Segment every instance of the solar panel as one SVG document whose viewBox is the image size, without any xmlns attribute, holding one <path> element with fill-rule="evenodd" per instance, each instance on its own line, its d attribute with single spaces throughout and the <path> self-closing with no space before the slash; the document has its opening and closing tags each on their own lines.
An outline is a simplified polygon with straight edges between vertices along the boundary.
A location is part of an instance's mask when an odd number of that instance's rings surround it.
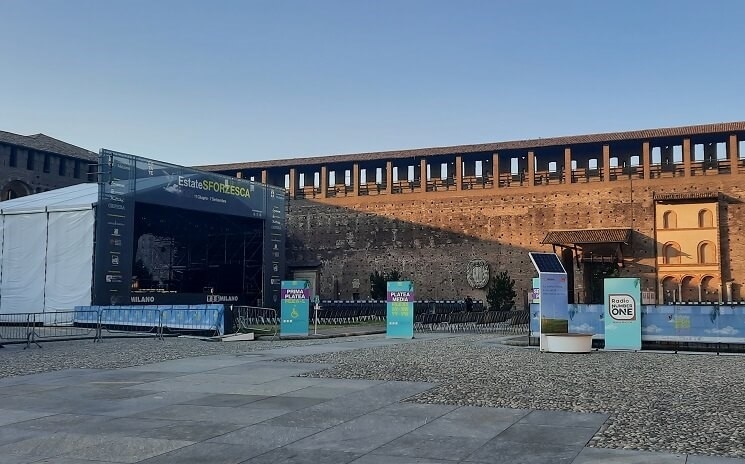
<svg viewBox="0 0 745 464">
<path fill-rule="evenodd" d="M 529 255 L 532 262 L 539 273 L 566 273 L 557 255 L 552 253 L 537 253 L 531 252 Z"/>
</svg>

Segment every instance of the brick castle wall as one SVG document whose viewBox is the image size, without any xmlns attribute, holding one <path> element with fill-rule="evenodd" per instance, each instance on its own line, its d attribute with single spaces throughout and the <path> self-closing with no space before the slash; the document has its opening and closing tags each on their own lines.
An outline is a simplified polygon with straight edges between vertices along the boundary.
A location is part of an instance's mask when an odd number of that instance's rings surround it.
<svg viewBox="0 0 745 464">
<path fill-rule="evenodd" d="M 292 263 L 320 264 L 320 293 L 323 298 L 351 299 L 355 291 L 363 298 L 369 297 L 369 275 L 374 270 L 385 271 L 397 268 L 405 278 L 414 280 L 418 299 L 485 298 L 485 291 L 472 289 L 467 282 L 466 267 L 471 258 L 481 258 L 489 262 L 492 276 L 505 269 L 516 282 L 519 306 L 535 274 L 527 254 L 531 251 L 552 251 L 552 246 L 539 244 L 549 229 L 632 227 L 634 231 L 631 247 L 625 247 L 626 257 L 620 276 L 641 278 L 643 289 L 656 290 L 654 214 L 653 193 L 692 192 L 721 192 L 730 200 L 721 206 L 721 252 L 723 280 L 734 279 L 735 297 L 745 297 L 745 239 L 743 235 L 745 224 L 745 184 L 743 176 L 716 175 L 705 177 L 639 180 L 631 181 L 603 182 L 523 188 L 475 190 L 337 198 L 322 200 L 290 200 L 288 254 Z M 355 279 L 359 281 L 359 289 L 353 288 Z"/>
</svg>

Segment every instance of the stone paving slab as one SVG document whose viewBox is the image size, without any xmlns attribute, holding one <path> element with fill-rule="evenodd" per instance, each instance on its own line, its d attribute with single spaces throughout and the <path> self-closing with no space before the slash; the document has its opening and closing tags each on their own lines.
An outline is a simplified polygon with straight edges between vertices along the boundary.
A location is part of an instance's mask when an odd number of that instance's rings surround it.
<svg viewBox="0 0 745 464">
<path fill-rule="evenodd" d="M 282 348 L 249 355 L 221 355 L 178 360 L 119 370 L 93 370 L 79 369 L 0 380 L 0 462 L 7 464 L 177 463 L 274 464 L 334 463 L 381 464 L 527 463 L 690 464 L 745 464 L 745 460 L 585 447 L 609 416 L 569 412 L 401 402 L 436 386 L 431 383 L 296 377 L 328 366 L 319 364 L 293 364 L 279 361 L 284 356 L 416 342 L 369 338 L 326 345 Z"/>
<path fill-rule="evenodd" d="M 294 427 L 276 426 L 264 424 L 258 424 L 248 427 L 242 428 L 233 432 L 221 435 L 210 440 L 210 442 L 240 444 L 249 442 L 268 451 L 300 440 L 324 430 L 320 428 Z"/>
<path fill-rule="evenodd" d="M 647 452 L 628 450 L 624 450 L 593 448 L 585 448 L 571 464 L 594 464 L 600 462 L 606 464 L 683 464 L 690 463 L 691 460 L 686 461 L 686 455 Z"/>
<path fill-rule="evenodd" d="M 325 399 L 328 400 L 342 397 L 358 392 L 361 388 L 347 387 L 328 387 L 324 385 L 314 386 L 288 392 L 281 395 L 289 397 L 296 396 L 311 398 Z"/>
<path fill-rule="evenodd" d="M 141 461 L 141 463 L 154 464 L 237 464 L 243 462 L 252 457 L 265 453 L 266 449 L 250 444 L 204 443 L 199 443 L 185 447 Z"/>
<path fill-rule="evenodd" d="M 739 459 L 722 457 L 704 456 L 699 456 L 689 455 L 686 464 L 743 464 L 745 461 L 744 459 Z"/>
<path fill-rule="evenodd" d="M 570 445 L 558 443 L 535 442 L 531 443 L 515 442 L 499 438 L 495 438 L 467 457 L 466 462 L 484 464 L 568 464 L 572 463 L 582 449 L 584 445 Z"/>
<path fill-rule="evenodd" d="M 45 412 L 29 411 L 6 409 L 0 409 L 0 426 L 22 422 L 23 422 L 51 415 L 52 413 Z"/>
<path fill-rule="evenodd" d="M 260 395 L 251 395 L 229 394 L 213 394 L 201 397 L 179 403 L 180 404 L 186 404 L 206 406 L 211 406 L 238 407 L 250 403 L 266 399 L 271 397 Z"/>
<path fill-rule="evenodd" d="M 191 445 L 195 442 L 187 441 L 171 440 L 131 437 L 118 437 L 96 443 L 95 445 L 84 447 L 78 447 L 78 449 L 64 453 L 59 453 L 66 457 L 94 460 L 103 460 L 121 463 L 137 463 L 149 458 Z"/>
<path fill-rule="evenodd" d="M 352 461 L 352 464 L 453 464 L 454 461 L 446 460 L 423 458 L 404 456 L 396 456 L 372 454 L 368 454 L 356 460 Z"/>
<path fill-rule="evenodd" d="M 443 436 L 437 436 L 415 431 L 404 435 L 374 450 L 371 454 L 381 454 L 389 456 L 397 456 L 413 458 L 443 459 L 453 461 L 461 461 L 483 446 L 488 440 L 487 438 Z"/>
</svg>

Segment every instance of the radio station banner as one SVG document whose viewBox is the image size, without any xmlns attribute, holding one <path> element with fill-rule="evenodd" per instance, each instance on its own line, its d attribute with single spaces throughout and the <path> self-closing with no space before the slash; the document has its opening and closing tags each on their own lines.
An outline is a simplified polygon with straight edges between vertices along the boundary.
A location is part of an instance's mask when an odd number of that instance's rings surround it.
<svg viewBox="0 0 745 464">
<path fill-rule="evenodd" d="M 605 349 L 620 350 L 640 350 L 642 329 L 641 318 L 641 299 L 640 278 L 609 278 L 604 280 L 605 322 Z"/>
<path fill-rule="evenodd" d="M 310 290 L 308 282 L 304 280 L 302 281 L 281 281 L 281 317 L 280 336 L 308 336 L 309 326 L 309 310 Z"/>
<path fill-rule="evenodd" d="M 386 333 L 388 338 L 404 338 L 411 339 L 414 335 L 414 289 L 412 281 L 400 281 L 396 282 L 387 282 L 387 329 Z"/>
</svg>

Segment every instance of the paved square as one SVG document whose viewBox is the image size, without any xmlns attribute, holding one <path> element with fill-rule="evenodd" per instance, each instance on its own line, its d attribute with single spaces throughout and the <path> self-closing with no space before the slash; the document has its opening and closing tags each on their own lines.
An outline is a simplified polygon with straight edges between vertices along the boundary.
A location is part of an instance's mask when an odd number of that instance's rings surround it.
<svg viewBox="0 0 745 464">
<path fill-rule="evenodd" d="M 248 355 L 220 355 L 176 360 L 125 369 L 71 370 L 0 379 L 0 462 L 7 464 L 175 463 L 274 464 L 331 463 L 380 464 L 527 463 L 557 463 L 744 464 L 743 460 L 585 447 L 609 416 L 601 414 L 413 403 L 404 400 L 433 388 L 436 383 L 312 378 L 299 376 L 328 366 L 319 364 L 282 362 L 282 358 L 299 354 L 336 352 L 374 346 L 416 342 L 388 340 L 381 337 L 302 347 L 277 348 Z"/>
</svg>

